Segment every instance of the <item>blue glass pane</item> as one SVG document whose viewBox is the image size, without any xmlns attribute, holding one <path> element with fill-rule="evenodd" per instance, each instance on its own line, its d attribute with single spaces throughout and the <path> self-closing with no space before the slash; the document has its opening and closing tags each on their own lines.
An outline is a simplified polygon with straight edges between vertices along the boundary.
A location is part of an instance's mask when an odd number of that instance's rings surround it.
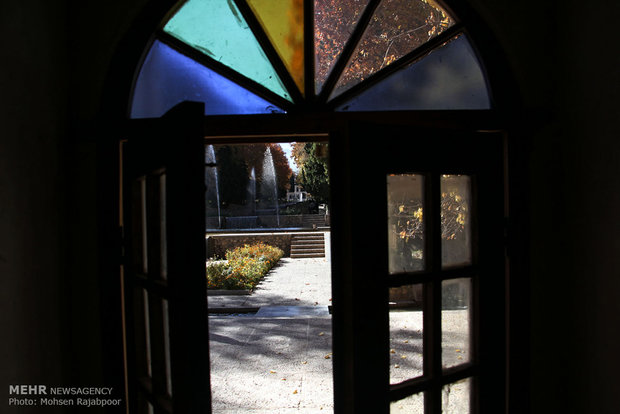
<svg viewBox="0 0 620 414">
<path fill-rule="evenodd" d="M 210 115 L 271 113 L 275 112 L 282 113 L 281 109 L 189 58 L 177 52 L 159 41 L 155 41 L 142 67 L 135 86 L 130 118 L 160 117 L 177 104 L 185 100 L 205 102 L 205 114 Z"/>
<path fill-rule="evenodd" d="M 188 0 L 166 24 L 164 30 L 168 33 L 221 63 L 233 69 L 287 99 L 291 99 L 289 95 L 241 13 L 233 0 Z"/>
<path fill-rule="evenodd" d="M 466 37 L 462 35 L 415 62 L 409 65 L 337 108 L 337 111 L 435 110 L 468 109 L 490 109 L 489 93 L 478 61 Z"/>
</svg>

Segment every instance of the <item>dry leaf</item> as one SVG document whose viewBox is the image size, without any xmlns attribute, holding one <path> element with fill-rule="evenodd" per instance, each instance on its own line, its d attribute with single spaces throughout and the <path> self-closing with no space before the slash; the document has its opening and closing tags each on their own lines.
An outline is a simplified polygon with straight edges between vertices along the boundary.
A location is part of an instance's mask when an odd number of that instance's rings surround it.
<svg viewBox="0 0 620 414">
<path fill-rule="evenodd" d="M 298 392 L 298 390 L 294 390 L 293 393 L 293 394 L 297 394 Z"/>
<path fill-rule="evenodd" d="M 395 349 L 390 349 L 390 353 L 394 354 L 395 353 L 396 353 Z"/>
<path fill-rule="evenodd" d="M 305 364 L 303 365 L 307 364 L 307 361 L 302 361 L 301 364 Z"/>
<path fill-rule="evenodd" d="M 320 336 L 324 336 L 324 332 L 321 332 L 317 335 Z"/>
<path fill-rule="evenodd" d="M 407 358 L 406 355 L 401 355 L 402 360 L 403 359 L 406 359 Z"/>
<path fill-rule="evenodd" d="M 273 370 L 270 370 L 271 375 L 272 374 L 275 374 L 277 372 Z"/>
</svg>

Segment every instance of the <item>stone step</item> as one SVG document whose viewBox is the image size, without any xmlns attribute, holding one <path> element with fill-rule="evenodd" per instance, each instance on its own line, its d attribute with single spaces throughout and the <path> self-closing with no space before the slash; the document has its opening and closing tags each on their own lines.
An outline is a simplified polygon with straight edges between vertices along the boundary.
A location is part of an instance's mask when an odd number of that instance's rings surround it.
<svg viewBox="0 0 620 414">
<path fill-rule="evenodd" d="M 322 248 L 313 248 L 295 249 L 291 249 L 291 255 L 301 253 L 325 253 L 325 251 L 324 247 Z"/>
<path fill-rule="evenodd" d="M 317 236 L 299 237 L 293 236 L 292 241 L 293 242 L 309 241 L 320 240 L 324 240 L 324 237 L 322 236 Z"/>
<path fill-rule="evenodd" d="M 294 253 L 296 254 L 291 254 L 291 258 L 321 258 L 325 257 L 324 254 L 325 253 Z"/>
<path fill-rule="evenodd" d="M 305 244 L 300 246 L 292 245 L 291 246 L 291 251 L 295 250 L 299 250 L 318 249 L 325 249 L 325 243 L 321 244 Z"/>
<path fill-rule="evenodd" d="M 313 239 L 311 240 L 294 240 L 291 242 L 291 246 L 300 246 L 310 244 L 325 244 L 325 240 L 321 239 Z"/>
<path fill-rule="evenodd" d="M 325 245 L 323 233 L 307 233 L 305 234 L 301 234 L 293 235 L 291 242 L 291 258 L 316 258 L 325 257 Z"/>
</svg>

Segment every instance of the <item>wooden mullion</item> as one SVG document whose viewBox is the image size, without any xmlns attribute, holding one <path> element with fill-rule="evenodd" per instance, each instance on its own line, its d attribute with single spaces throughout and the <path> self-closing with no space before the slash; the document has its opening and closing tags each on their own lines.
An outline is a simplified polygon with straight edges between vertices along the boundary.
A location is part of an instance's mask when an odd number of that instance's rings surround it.
<svg viewBox="0 0 620 414">
<path fill-rule="evenodd" d="M 387 277 L 389 287 L 397 287 L 405 285 L 431 282 L 436 279 L 447 280 L 468 277 L 470 278 L 477 274 L 478 270 L 478 266 L 472 265 L 471 266 L 467 266 L 439 271 L 424 271 L 417 273 L 402 273 L 392 274 Z"/>
<path fill-rule="evenodd" d="M 435 278 L 425 284 L 425 294 L 424 337 L 425 341 L 424 348 L 425 375 L 430 377 L 432 384 L 425 397 L 425 414 L 441 414 L 441 386 L 439 380 L 442 373 L 441 324 L 441 278 Z M 427 242 L 426 265 L 432 272 L 439 272 L 441 268 L 441 248 L 440 179 L 437 173 L 433 172 L 426 175 L 425 196 L 425 213 L 427 220 L 425 224 Z"/>
<path fill-rule="evenodd" d="M 332 91 L 349 61 L 365 31 L 374 13 L 380 2 L 380 0 L 370 0 L 358 22 L 352 34 L 344 48 L 340 56 L 332 68 L 323 86 L 318 98 L 318 102 L 323 104 L 327 102 Z"/>
<path fill-rule="evenodd" d="M 400 400 L 409 396 L 422 392 L 426 391 L 430 388 L 431 381 L 427 378 L 423 376 L 416 378 L 410 379 L 397 384 L 390 385 L 389 398 L 391 402 Z"/>
<path fill-rule="evenodd" d="M 424 376 L 407 380 L 390 386 L 390 401 L 397 401 L 412 395 L 422 392 L 426 392 L 434 386 L 439 387 L 468 378 L 473 378 L 477 373 L 477 367 L 473 364 L 469 363 L 454 368 L 444 373 L 444 374 L 440 379 L 432 380 Z"/>
<path fill-rule="evenodd" d="M 146 275 L 136 274 L 133 280 L 134 285 L 141 287 L 148 291 L 149 293 L 153 293 L 159 297 L 166 299 L 168 299 L 169 295 L 168 285 L 166 281 L 162 280 L 151 280 L 146 277 Z"/>
<path fill-rule="evenodd" d="M 180 53 L 215 72 L 234 82 L 253 93 L 284 110 L 289 111 L 293 108 L 294 104 L 257 82 L 243 75 L 229 67 L 219 62 L 164 31 L 158 31 L 157 36 L 158 40 Z"/>
<path fill-rule="evenodd" d="M 266 135 L 273 134 L 279 135 L 288 134 L 292 136 L 296 134 L 322 133 L 346 130 L 348 123 L 357 121 L 362 122 L 388 123 L 396 125 L 424 127 L 429 128 L 433 127 L 445 130 L 471 131 L 480 129 L 489 130 L 497 130 L 506 125 L 493 110 L 430 110 L 426 111 L 387 111 L 351 112 L 318 112 L 310 113 L 231 115 L 204 116 L 204 136 L 211 136 Z"/>
<path fill-rule="evenodd" d="M 282 59 L 277 51 L 252 10 L 245 0 L 233 0 L 237 7 L 240 11 L 255 37 L 265 53 L 280 79 L 284 84 L 285 88 L 290 94 L 295 104 L 301 104 L 303 101 L 303 97 L 296 83 L 292 77 Z"/>
<path fill-rule="evenodd" d="M 464 30 L 462 25 L 457 23 L 435 37 L 424 43 L 399 59 L 395 62 L 379 70 L 340 94 L 326 104 L 328 109 L 333 110 L 339 106 L 362 92 L 367 90 L 391 75 L 419 59 L 425 56 L 434 49 L 449 41 Z"/>
</svg>

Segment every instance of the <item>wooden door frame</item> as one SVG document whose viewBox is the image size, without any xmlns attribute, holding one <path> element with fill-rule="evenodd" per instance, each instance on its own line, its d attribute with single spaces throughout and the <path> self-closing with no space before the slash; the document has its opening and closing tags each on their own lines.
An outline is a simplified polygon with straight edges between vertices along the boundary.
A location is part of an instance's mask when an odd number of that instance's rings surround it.
<svg viewBox="0 0 620 414">
<path fill-rule="evenodd" d="M 297 134 L 329 133 L 333 148 L 342 141 L 348 121 L 365 120 L 451 129 L 480 130 L 505 130 L 508 142 L 506 161 L 514 160 L 515 154 L 508 157 L 511 148 L 520 146 L 511 143 L 511 137 L 517 136 L 519 130 L 508 128 L 516 121 L 503 118 L 497 111 L 408 111 L 357 113 L 324 113 L 223 116 L 206 116 L 202 119 L 205 135 L 225 137 L 236 136 L 286 134 L 294 140 Z M 117 257 L 120 250 L 120 236 L 114 223 L 118 223 L 118 187 L 118 141 L 101 138 L 98 147 L 98 190 L 100 204 L 103 208 L 99 213 L 101 257 Z M 117 322 L 120 318 L 119 283 L 118 260 L 102 260 L 100 264 L 102 299 L 106 305 L 103 314 L 102 322 L 108 350 L 105 355 L 106 379 L 120 389 L 124 388 L 123 375 L 118 363 L 122 358 L 122 335 Z M 516 237 L 509 237 L 512 257 L 521 259 L 507 262 L 507 274 L 514 275 L 508 281 L 506 294 L 509 299 L 508 327 L 509 331 L 507 350 L 526 344 L 528 335 L 527 309 L 523 310 L 522 306 L 527 303 L 528 280 L 524 278 L 527 268 L 526 251 L 518 244 L 528 236 L 521 231 Z M 512 352 L 507 355 L 509 407 L 527 407 L 527 350 L 518 353 Z M 345 412 L 344 408 L 351 404 L 353 396 L 352 386 L 353 376 L 350 367 L 342 360 L 334 357 L 334 372 L 339 378 L 334 384 L 335 406 L 336 412 Z M 341 338 L 334 341 L 334 353 L 340 353 L 351 347 L 352 337 L 345 318 L 340 318 L 337 311 L 333 317 L 334 329 L 342 333 Z M 118 131 L 131 131 L 149 120 L 130 120 L 114 125 L 110 125 L 100 133 L 108 138 L 111 133 L 119 137 Z M 507 205 L 523 205 L 522 191 L 512 191 Z M 350 287 L 343 280 L 333 278 L 333 290 L 344 292 Z M 339 234 L 344 238 L 349 230 L 345 227 L 333 232 L 333 245 L 341 243 Z M 332 194 L 332 202 L 347 205 L 341 194 Z M 343 307 L 351 306 L 350 298 L 344 297 L 339 300 Z M 522 172 L 523 168 L 513 168 L 509 181 L 516 181 L 514 171 Z M 518 292 L 524 295 L 515 299 L 510 292 Z M 335 254 L 331 256 L 337 263 L 341 254 Z M 522 213 L 518 219 L 522 222 L 526 216 Z M 506 226 L 513 228 L 514 218 Z M 514 310 L 518 308 L 522 311 L 518 316 Z M 336 219 L 333 226 L 339 226 Z M 523 155 L 519 152 L 517 160 Z"/>
</svg>

